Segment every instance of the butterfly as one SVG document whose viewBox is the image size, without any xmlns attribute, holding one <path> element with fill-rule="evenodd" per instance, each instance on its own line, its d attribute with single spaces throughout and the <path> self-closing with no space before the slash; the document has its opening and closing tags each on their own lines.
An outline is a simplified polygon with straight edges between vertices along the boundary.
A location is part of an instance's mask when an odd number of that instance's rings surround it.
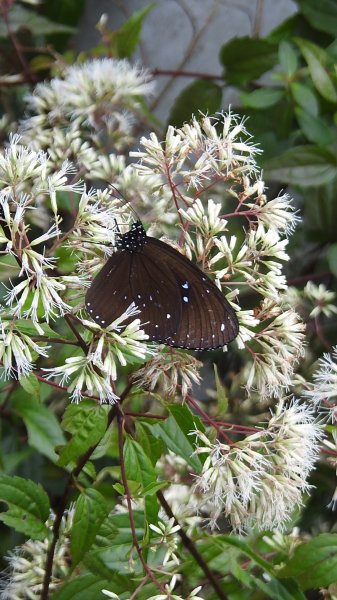
<svg viewBox="0 0 337 600">
<path fill-rule="evenodd" d="M 127 233 L 118 235 L 115 253 L 111 256 L 93 281 L 86 295 L 85 302 L 86 308 L 94 321 L 105 328 L 123 313 L 133 303 L 138 307 L 143 328 L 150 340 L 169 346 L 194 350 L 202 350 L 219 348 L 229 343 L 237 336 L 239 327 L 235 311 L 212 280 L 187 258 L 168 244 L 147 235 L 141 221 L 136 220 Z"/>
</svg>

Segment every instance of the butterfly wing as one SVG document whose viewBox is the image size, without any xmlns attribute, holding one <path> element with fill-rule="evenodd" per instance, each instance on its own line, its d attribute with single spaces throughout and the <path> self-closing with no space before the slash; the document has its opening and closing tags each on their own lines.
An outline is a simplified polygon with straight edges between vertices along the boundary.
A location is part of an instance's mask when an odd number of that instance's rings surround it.
<svg viewBox="0 0 337 600">
<path fill-rule="evenodd" d="M 154 238 L 149 237 L 144 251 L 155 257 L 157 264 L 163 263 L 178 286 L 179 292 L 176 300 L 181 302 L 181 319 L 175 334 L 167 337 L 165 343 L 170 346 L 194 349 L 213 349 L 224 346 L 233 340 L 238 335 L 238 321 L 234 310 L 211 279 L 206 276 L 198 267 L 172 247 Z"/>
<path fill-rule="evenodd" d="M 164 342 L 168 336 L 172 336 L 176 331 L 181 319 L 181 304 L 175 300 L 179 297 L 179 288 L 163 261 L 151 260 L 145 251 L 139 252 L 129 252 L 125 250 L 117 250 L 107 261 L 92 283 L 87 293 L 85 301 L 86 307 L 92 318 L 101 326 L 107 326 L 124 312 L 133 301 L 140 311 L 140 318 L 145 332 L 149 335 L 150 340 Z"/>
</svg>

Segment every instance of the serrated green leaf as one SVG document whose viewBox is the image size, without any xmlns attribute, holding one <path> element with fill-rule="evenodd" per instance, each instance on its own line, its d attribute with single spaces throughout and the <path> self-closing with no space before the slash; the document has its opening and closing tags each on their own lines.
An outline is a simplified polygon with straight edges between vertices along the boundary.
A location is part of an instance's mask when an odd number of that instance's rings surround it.
<svg viewBox="0 0 337 600">
<path fill-rule="evenodd" d="M 144 451 L 151 461 L 154 466 L 158 460 L 163 452 L 163 444 L 161 440 L 154 437 L 152 433 L 152 425 L 144 421 L 142 422 L 137 420 L 136 425 L 137 440 L 140 444 Z"/>
<path fill-rule="evenodd" d="M 24 422 L 28 433 L 28 441 L 29 445 L 54 462 L 58 461 L 58 456 L 55 451 L 55 447 L 65 442 L 64 436 L 58 421 L 52 412 L 33 397 L 28 400 L 20 397 L 13 400 L 13 410 L 20 415 Z"/>
<path fill-rule="evenodd" d="M 277 55 L 276 46 L 268 41 L 260 39 L 247 37 L 238 37 L 230 41 L 221 48 L 220 55 L 220 61 L 225 68 L 225 79 L 229 84 L 238 85 L 243 85 L 248 82 L 258 78 L 264 73 L 273 68 L 277 63 Z"/>
<path fill-rule="evenodd" d="M 40 385 L 39 381 L 34 374 L 35 373 L 30 373 L 24 377 L 21 378 L 19 382 L 21 386 L 30 396 L 32 398 L 39 400 L 40 394 Z"/>
<path fill-rule="evenodd" d="M 307 542 L 302 544 L 296 548 L 292 557 L 288 562 L 284 569 L 280 571 L 279 575 L 283 577 L 291 577 L 301 584 L 302 589 L 306 590 L 312 588 L 326 587 L 337 581 L 337 534 L 321 534 Z"/>
<path fill-rule="evenodd" d="M 157 477 L 151 461 L 145 453 L 141 445 L 130 437 L 126 437 L 124 445 L 124 459 L 127 478 L 130 480 L 136 481 L 145 487 L 155 482 Z"/>
<path fill-rule="evenodd" d="M 196 428 L 203 431 L 204 428 L 199 418 L 192 414 L 186 406 L 176 405 L 171 405 L 169 409 L 171 413 L 170 417 L 163 423 L 157 424 L 153 426 L 153 434 L 163 440 L 168 449 L 184 459 L 193 469 L 196 473 L 200 473 L 202 468 L 202 463 L 198 455 L 194 454 L 193 437 L 188 434 Z"/>
<path fill-rule="evenodd" d="M 337 279 L 337 243 L 334 243 L 328 248 L 327 253 L 327 258 L 330 270 Z"/>
<path fill-rule="evenodd" d="M 8 505 L 8 511 L 0 513 L 0 520 L 11 527 L 33 539 L 42 539 L 48 536 L 48 530 L 45 523 L 49 515 L 49 500 L 47 494 L 40 485 L 30 480 L 15 476 L 11 477 L 7 475 L 0 475 L 0 500 L 4 502 Z"/>
<path fill-rule="evenodd" d="M 307 113 L 302 108 L 295 108 L 295 112 L 297 119 L 302 131 L 309 141 L 323 147 L 329 146 L 334 140 L 336 136 L 336 131 L 321 118 L 319 117 L 315 117 Z"/>
<path fill-rule="evenodd" d="M 284 40 L 280 44 L 278 54 L 279 60 L 282 67 L 285 72 L 289 78 L 293 76 L 297 70 L 299 66 L 298 55 L 294 48 L 292 44 Z"/>
<path fill-rule="evenodd" d="M 59 465 L 64 466 L 75 460 L 81 455 L 90 447 L 95 445 L 103 436 L 106 430 L 107 424 L 107 408 L 91 401 L 83 401 L 77 405 L 73 404 L 67 407 L 62 423 L 64 429 L 73 434 L 71 440 L 61 449 L 60 454 Z"/>
<path fill-rule="evenodd" d="M 337 168 L 335 155 L 327 150 L 316 146 L 305 145 L 295 147 L 274 158 L 269 160 L 264 163 L 264 170 L 267 179 L 284 183 L 306 187 L 311 186 L 318 186 L 326 184 L 333 180 L 337 175 Z"/>
<path fill-rule="evenodd" d="M 73 523 L 71 533 L 71 547 L 72 563 L 74 567 L 80 562 L 92 545 L 104 519 L 108 514 L 108 509 L 107 504 L 103 496 L 96 490 L 92 488 L 88 488 L 81 493 L 76 502 Z"/>
<path fill-rule="evenodd" d="M 113 41 L 113 45 L 117 55 L 120 58 L 129 58 L 135 50 L 139 42 L 141 32 L 144 20 L 148 13 L 155 7 L 155 3 L 150 3 L 142 9 L 134 12 L 131 16 L 120 28 L 117 32 L 114 32 Z"/>
<path fill-rule="evenodd" d="M 324 50 L 312 42 L 299 38 L 295 38 L 295 40 L 301 51 L 301 52 L 307 63 L 311 78 L 316 89 L 326 100 L 335 103 L 337 102 L 337 92 L 333 81 L 325 67 L 328 62 L 328 55 Z"/>
<path fill-rule="evenodd" d="M 274 105 L 284 98 L 285 94 L 284 90 L 276 89 L 269 89 L 265 88 L 263 89 L 259 89 L 249 93 L 243 92 L 240 95 L 240 99 L 243 106 L 246 107 L 258 109 L 262 109 L 267 108 Z"/>
<path fill-rule="evenodd" d="M 198 118 L 200 112 L 204 114 L 214 114 L 221 108 L 222 96 L 222 88 L 212 81 L 200 80 L 192 83 L 183 90 L 176 99 L 174 103 L 169 116 L 168 123 L 177 127 L 181 126 L 186 122 L 190 121 L 193 115 Z"/>
<path fill-rule="evenodd" d="M 337 29 L 337 6 L 335 0 L 318 0 L 297 0 L 301 11 L 313 28 L 324 32 L 329 33 L 335 37 Z"/>
<path fill-rule="evenodd" d="M 319 112 L 319 104 L 315 94 L 308 86 L 297 82 L 293 82 L 290 86 L 291 91 L 294 99 L 297 104 L 309 114 L 317 116 Z"/>
</svg>

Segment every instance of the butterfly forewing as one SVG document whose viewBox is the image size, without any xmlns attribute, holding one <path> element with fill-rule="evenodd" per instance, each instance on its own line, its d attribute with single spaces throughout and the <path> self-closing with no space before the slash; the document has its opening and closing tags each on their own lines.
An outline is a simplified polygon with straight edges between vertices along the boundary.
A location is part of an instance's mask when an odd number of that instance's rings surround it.
<svg viewBox="0 0 337 600">
<path fill-rule="evenodd" d="M 214 283 L 195 265 L 172 247 L 154 238 L 149 238 L 151 244 L 156 250 L 157 261 L 164 261 L 176 281 L 180 291 L 180 298 L 182 309 L 181 320 L 176 334 L 167 339 L 166 344 L 171 346 L 195 349 L 210 349 L 224 346 L 234 339 L 238 333 L 238 321 L 234 310 Z"/>
</svg>

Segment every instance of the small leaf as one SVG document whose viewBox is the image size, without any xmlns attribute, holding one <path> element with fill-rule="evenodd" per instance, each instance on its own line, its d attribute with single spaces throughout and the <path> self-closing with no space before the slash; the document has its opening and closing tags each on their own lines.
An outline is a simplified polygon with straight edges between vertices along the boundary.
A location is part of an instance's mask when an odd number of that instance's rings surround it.
<svg viewBox="0 0 337 600">
<path fill-rule="evenodd" d="M 114 32 L 113 39 L 114 47 L 118 57 L 121 58 L 129 58 L 135 50 L 139 42 L 141 32 L 144 20 L 148 13 L 155 7 L 155 3 L 150 3 L 142 9 L 135 11 L 127 21 L 122 25 L 118 31 Z"/>
<path fill-rule="evenodd" d="M 299 124 L 304 134 L 310 142 L 315 143 L 321 146 L 327 146 L 332 144 L 335 138 L 335 133 L 332 129 L 323 119 L 319 117 L 315 117 L 309 114 L 300 108 L 295 108 L 295 113 Z"/>
<path fill-rule="evenodd" d="M 62 423 L 63 428 L 73 434 L 73 438 L 60 450 L 60 458 L 58 464 L 64 466 L 75 460 L 87 450 L 99 442 L 105 433 L 107 425 L 107 408 L 92 401 L 83 400 L 79 405 L 72 404 L 67 407 Z"/>
<path fill-rule="evenodd" d="M 319 104 L 315 94 L 308 86 L 297 82 L 293 82 L 295 83 L 291 83 L 290 88 L 295 102 L 309 114 L 317 116 L 319 112 Z"/>
<path fill-rule="evenodd" d="M 30 480 L 21 478 L 16 476 L 12 477 L 5 475 L 0 475 L 0 500 L 4 502 L 8 505 L 8 511 L 0 513 L 0 520 L 11 527 L 33 539 L 42 539 L 48 536 L 48 530 L 45 523 L 49 515 L 49 500 L 47 494 L 40 485 Z"/>
<path fill-rule="evenodd" d="M 198 417 L 192 414 L 186 405 L 171 405 L 169 408 L 171 415 L 164 423 L 156 424 L 153 428 L 153 434 L 161 438 L 169 449 L 176 454 L 184 459 L 193 469 L 196 473 L 200 473 L 202 468 L 202 463 L 198 455 L 194 454 L 193 437 L 188 434 L 195 429 L 205 430 L 203 425 Z"/>
<path fill-rule="evenodd" d="M 88 488 L 76 500 L 74 518 L 71 533 L 71 547 L 72 563 L 74 567 L 80 562 L 93 543 L 104 519 L 108 514 L 108 509 L 107 504 L 103 496 L 96 489 Z"/>
<path fill-rule="evenodd" d="M 289 560 L 287 565 L 279 573 L 280 576 L 295 578 L 300 584 L 304 590 L 315 588 L 327 587 L 337 581 L 337 534 L 321 534 L 306 543 L 303 543 L 295 549 L 293 557 Z"/>
<path fill-rule="evenodd" d="M 9 18 L 10 28 L 12 32 L 16 32 L 22 29 L 30 30 L 34 35 L 47 35 L 55 33 L 74 33 L 75 29 L 66 25 L 54 22 L 45 17 L 38 14 L 22 6 L 16 4 L 11 6 L 9 13 Z M 8 38 L 8 30 L 5 23 L 0 21 L 0 38 Z"/>
<path fill-rule="evenodd" d="M 208 114 L 214 114 L 221 108 L 222 96 L 222 88 L 212 81 L 200 80 L 192 83 L 183 90 L 176 99 L 170 113 L 168 123 L 180 127 L 184 123 L 190 121 L 193 115 L 198 118 L 199 113 Z"/>
<path fill-rule="evenodd" d="M 327 253 L 327 258 L 330 270 L 337 279 L 337 243 L 334 243 L 328 248 Z"/>
<path fill-rule="evenodd" d="M 58 421 L 52 412 L 33 397 L 28 400 L 20 397 L 13 400 L 13 410 L 21 416 L 27 429 L 29 445 L 37 450 L 52 461 L 57 463 L 58 457 L 55 451 L 55 447 L 65 442 L 64 436 Z"/>
<path fill-rule="evenodd" d="M 235 85 L 243 85 L 248 82 L 258 78 L 263 74 L 273 68 L 277 63 L 277 56 L 276 47 L 268 41 L 260 39 L 247 37 L 234 38 L 222 47 L 220 53 L 220 60 L 225 69 L 225 76 L 227 83 Z"/>
<path fill-rule="evenodd" d="M 39 400 L 40 396 L 40 384 L 38 380 L 34 374 L 30 373 L 24 377 L 21 378 L 19 382 L 21 386 L 30 396 L 32 398 Z"/>
<path fill-rule="evenodd" d="M 128 479 L 141 483 L 143 487 L 145 487 L 152 483 L 156 482 L 157 476 L 151 461 L 145 453 L 143 449 L 138 442 L 137 442 L 130 437 L 127 437 L 124 444 L 124 457 L 125 467 Z"/>
<path fill-rule="evenodd" d="M 276 104 L 283 98 L 285 94 L 284 90 L 266 88 L 262 89 L 259 89 L 249 93 L 243 92 L 239 95 L 243 106 L 246 107 L 258 109 L 262 109 L 267 108 Z"/>
<path fill-rule="evenodd" d="M 293 45 L 286 41 L 281 41 L 278 54 L 280 63 L 283 69 L 289 78 L 293 76 L 297 71 L 299 66 L 298 55 L 293 46 Z"/>
<path fill-rule="evenodd" d="M 313 28 L 324 32 L 329 33 L 335 37 L 337 29 L 337 6 L 335 0 L 320 0 L 319 3 L 315 0 L 297 0 L 301 11 Z"/>
<path fill-rule="evenodd" d="M 228 409 L 228 396 L 226 390 L 219 376 L 218 370 L 216 364 L 214 364 L 214 368 L 216 388 L 217 396 L 217 415 L 226 414 Z"/>
<path fill-rule="evenodd" d="M 294 38 L 299 47 L 308 65 L 309 71 L 314 85 L 320 94 L 327 100 L 334 103 L 337 103 L 337 93 L 333 81 L 324 65 L 328 62 L 328 55 L 324 50 L 315 44 L 306 40 L 299 38 Z"/>
<path fill-rule="evenodd" d="M 312 186 L 319 186 L 327 183 L 337 176 L 337 168 L 335 155 L 331 152 L 325 149 L 314 146 L 307 145 L 295 147 L 274 158 L 269 160 L 264 163 L 264 169 L 266 176 L 269 180 L 282 182 L 305 187 Z"/>
</svg>

